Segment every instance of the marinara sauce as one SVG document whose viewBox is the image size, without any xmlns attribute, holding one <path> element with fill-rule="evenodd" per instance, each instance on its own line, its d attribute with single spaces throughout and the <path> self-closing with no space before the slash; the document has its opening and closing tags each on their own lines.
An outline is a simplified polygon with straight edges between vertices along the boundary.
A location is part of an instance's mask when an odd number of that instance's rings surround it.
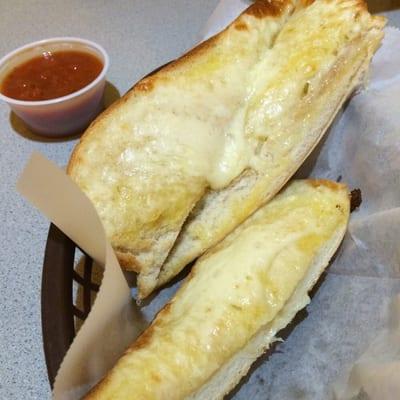
<svg viewBox="0 0 400 400">
<path fill-rule="evenodd" d="M 102 71 L 103 65 L 101 61 L 95 56 L 87 52 L 72 50 L 63 51 L 44 52 L 39 56 L 33 58 L 17 66 L 10 72 L 5 77 L 0 85 L 0 92 L 4 95 L 18 100 L 33 101 L 49 100 L 70 94 L 84 87 L 94 80 Z"/>
</svg>

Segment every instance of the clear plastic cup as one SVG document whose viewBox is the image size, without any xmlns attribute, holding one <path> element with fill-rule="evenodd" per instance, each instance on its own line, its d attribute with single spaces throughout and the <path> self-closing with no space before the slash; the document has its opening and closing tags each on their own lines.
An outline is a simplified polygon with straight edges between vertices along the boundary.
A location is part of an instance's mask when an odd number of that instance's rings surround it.
<svg viewBox="0 0 400 400">
<path fill-rule="evenodd" d="M 103 98 L 106 74 L 109 66 L 109 58 L 105 50 L 99 45 L 91 41 L 79 38 L 69 37 L 58 37 L 34 42 L 12 51 L 0 60 L 0 83 L 12 69 L 30 59 L 40 55 L 46 51 L 57 51 L 74 50 L 86 52 L 98 57 L 103 65 L 102 71 L 91 83 L 77 91 L 65 96 L 43 101 L 27 101 L 14 99 L 0 93 L 0 99 L 8 103 L 14 113 L 19 117 L 36 133 L 50 137 L 60 137 L 80 132 L 84 130 L 103 108 Z"/>
</svg>

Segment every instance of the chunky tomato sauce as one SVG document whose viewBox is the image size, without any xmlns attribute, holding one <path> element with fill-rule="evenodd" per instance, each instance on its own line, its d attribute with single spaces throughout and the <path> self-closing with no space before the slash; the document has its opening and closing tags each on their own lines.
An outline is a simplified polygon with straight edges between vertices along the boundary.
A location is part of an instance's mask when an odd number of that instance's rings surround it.
<svg viewBox="0 0 400 400">
<path fill-rule="evenodd" d="M 98 58 L 91 54 L 80 51 L 69 50 L 65 51 L 45 52 L 41 55 L 31 59 L 14 68 L 4 79 L 0 85 L 0 92 L 6 96 L 19 100 L 36 101 L 52 99 L 70 94 L 84 87 L 94 80 L 100 73 L 103 67 L 102 63 Z"/>
</svg>

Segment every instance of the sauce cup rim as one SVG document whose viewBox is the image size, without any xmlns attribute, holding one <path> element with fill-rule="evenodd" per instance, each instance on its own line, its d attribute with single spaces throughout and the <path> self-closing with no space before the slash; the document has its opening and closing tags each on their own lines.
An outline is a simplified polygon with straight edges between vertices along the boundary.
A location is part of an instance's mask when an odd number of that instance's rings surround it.
<svg viewBox="0 0 400 400">
<path fill-rule="evenodd" d="M 21 46 L 10 52 L 0 59 L 0 67 L 4 65 L 18 54 L 23 51 L 37 46 L 49 44 L 57 42 L 74 43 L 80 43 L 91 47 L 99 52 L 103 58 L 103 67 L 99 75 L 87 85 L 76 91 L 67 95 L 61 97 L 57 97 L 53 99 L 34 101 L 19 100 L 5 95 L 0 92 L 0 99 L 12 105 L 27 106 L 45 106 L 59 103 L 73 99 L 85 93 L 95 86 L 104 79 L 109 67 L 109 56 L 102 46 L 90 40 L 76 37 L 53 37 L 55 38 L 44 39 L 26 44 L 26 45 Z"/>
</svg>

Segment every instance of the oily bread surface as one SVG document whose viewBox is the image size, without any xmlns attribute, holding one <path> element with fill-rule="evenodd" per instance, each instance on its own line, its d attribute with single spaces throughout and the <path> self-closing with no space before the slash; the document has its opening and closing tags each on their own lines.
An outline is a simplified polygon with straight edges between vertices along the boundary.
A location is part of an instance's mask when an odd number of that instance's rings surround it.
<svg viewBox="0 0 400 400">
<path fill-rule="evenodd" d="M 265 207 L 261 209 L 212 250 L 204 255 L 197 263 L 191 274 L 168 305 L 158 314 L 154 322 L 128 350 L 110 373 L 88 394 L 87 399 L 168 398 L 172 399 L 195 398 L 213 399 L 222 397 L 247 371 L 252 362 L 263 352 L 274 339 L 275 333 L 287 324 L 297 311 L 308 303 L 307 293 L 329 261 L 344 235 L 349 215 L 349 197 L 345 185 L 327 181 L 295 181 L 281 194 Z M 264 292 L 272 305 L 283 294 L 287 283 L 295 273 L 293 267 L 302 274 L 291 285 L 287 300 L 268 317 L 258 307 L 265 308 Z M 261 245 L 266 248 L 268 256 L 264 259 L 259 252 L 251 259 L 247 251 L 253 252 Z M 303 266 L 300 261 L 304 251 L 307 255 L 307 263 Z M 210 274 L 215 274 L 215 285 L 209 280 Z M 252 334 L 254 321 L 260 328 Z M 242 343 L 236 351 L 237 342 Z M 274 262 L 267 261 L 270 256 Z M 250 247 L 242 242 L 251 243 Z"/>
<path fill-rule="evenodd" d="M 267 325 L 263 328 L 248 342 L 244 348 L 237 353 L 201 388 L 193 394 L 188 397 L 187 400 L 214 400 L 223 399 L 225 395 L 232 391 L 239 382 L 248 372 L 252 364 L 264 353 L 270 348 L 271 344 L 277 340 L 279 332 L 287 326 L 293 319 L 298 311 L 307 306 L 310 301 L 308 294 L 311 290 L 327 266 L 335 253 L 341 242 L 345 233 L 346 227 L 342 225 L 335 233 L 332 238 L 320 251 L 310 267 L 306 276 L 300 284 L 291 298 L 278 315 L 273 322 Z"/>
<path fill-rule="evenodd" d="M 213 141 L 212 149 L 222 145 L 221 127 L 232 117 L 240 103 L 244 89 L 242 81 L 243 71 L 253 65 L 260 52 L 269 47 L 276 34 L 293 8 L 292 1 L 257 1 L 223 32 L 196 47 L 178 60 L 136 84 L 130 92 L 115 103 L 92 123 L 73 152 L 68 167 L 68 173 L 87 195 L 93 203 L 122 265 L 139 273 L 138 284 L 141 291 L 148 293 L 155 285 L 160 268 L 175 240 L 185 219 L 209 186 L 207 179 L 208 165 L 214 163 L 213 154 L 207 159 L 209 152 L 207 140 L 196 142 L 197 132 L 206 132 Z"/>
<path fill-rule="evenodd" d="M 320 140 L 343 103 L 362 82 L 368 69 L 371 59 L 381 40 L 384 21 L 381 17 L 371 17 L 362 1 L 322 1 L 315 1 L 308 9 L 301 10 L 292 16 L 277 36 L 272 50 L 279 48 L 280 43 L 289 35 L 295 35 L 292 39 L 293 47 L 299 46 L 299 52 L 304 51 L 298 60 L 291 60 L 295 68 L 302 64 L 304 68 L 318 64 L 318 57 L 328 57 L 324 43 L 324 35 L 334 36 L 334 32 L 342 29 L 342 35 L 338 35 L 331 51 L 338 52 L 328 67 L 322 65 L 322 71 L 318 74 L 311 73 L 306 82 L 307 94 L 299 93 L 297 101 L 288 114 L 280 116 L 279 122 L 290 131 L 290 138 L 297 137 L 297 143 L 284 152 L 283 140 L 279 138 L 282 128 L 270 122 L 271 130 L 266 123 L 267 140 L 260 153 L 260 159 L 264 156 L 269 157 L 261 170 L 247 169 L 227 188 L 217 191 L 208 191 L 194 209 L 182 228 L 175 244 L 164 264 L 158 278 L 158 286 L 167 282 L 186 265 L 220 240 L 258 208 L 274 196 L 297 169 Z M 282 143 L 282 148 L 271 151 L 269 144 L 275 140 Z M 295 79 L 295 72 L 290 71 L 290 65 L 284 67 L 290 79 Z M 291 59 L 289 52 L 282 52 L 280 57 L 289 63 Z M 305 33 L 308 37 L 302 43 L 305 47 L 306 41 L 312 39 L 305 49 L 301 48 L 301 41 Z M 317 39 L 323 44 L 319 47 L 312 42 Z M 319 27 L 320 21 L 324 21 L 324 26 Z M 309 33 L 304 26 L 309 26 Z"/>
</svg>

